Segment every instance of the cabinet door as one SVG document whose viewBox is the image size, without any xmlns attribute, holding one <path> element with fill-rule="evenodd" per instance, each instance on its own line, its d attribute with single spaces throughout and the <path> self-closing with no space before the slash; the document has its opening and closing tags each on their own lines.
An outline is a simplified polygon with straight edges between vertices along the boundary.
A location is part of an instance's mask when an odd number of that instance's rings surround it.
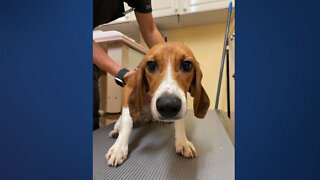
<svg viewBox="0 0 320 180">
<path fill-rule="evenodd" d="M 179 13 L 179 0 L 156 0 L 152 1 L 152 7 L 153 11 L 152 13 L 154 18 L 158 17 L 162 17 L 166 16 L 175 15 Z"/>
<path fill-rule="evenodd" d="M 219 9 L 228 8 L 228 7 L 230 0 L 180 0 L 180 14 L 192 13 L 197 12 L 213 10 Z M 234 2 L 234 0 L 231 1 Z"/>
<path fill-rule="evenodd" d="M 116 84 L 113 76 L 108 73 L 107 75 L 106 96 L 107 97 L 106 102 L 106 112 L 111 113 L 117 113 L 121 112 L 122 104 L 122 88 Z M 121 43 L 112 43 L 108 44 L 108 51 L 107 49 L 108 54 L 118 65 L 122 67 L 126 62 L 124 61 L 127 61 L 126 55 L 127 51 L 126 47 Z"/>
<path fill-rule="evenodd" d="M 235 76 L 235 40 L 234 31 L 233 33 L 229 39 L 228 43 L 229 45 L 229 81 L 230 93 L 229 91 L 230 99 L 230 118 L 233 123 L 235 122 L 235 80 L 233 76 L 234 74 Z"/>
</svg>

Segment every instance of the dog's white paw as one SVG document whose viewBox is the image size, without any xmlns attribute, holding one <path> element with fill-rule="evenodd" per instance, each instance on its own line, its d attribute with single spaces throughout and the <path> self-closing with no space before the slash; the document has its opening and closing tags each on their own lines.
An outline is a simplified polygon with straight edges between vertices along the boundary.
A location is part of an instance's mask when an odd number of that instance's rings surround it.
<svg viewBox="0 0 320 180">
<path fill-rule="evenodd" d="M 107 161 L 108 161 L 108 165 L 113 166 L 121 165 L 127 158 L 128 152 L 128 146 L 114 144 L 109 150 L 108 152 L 105 156 Z"/>
<path fill-rule="evenodd" d="M 187 158 L 192 158 L 197 156 L 197 153 L 194 146 L 191 142 L 186 139 L 187 140 L 180 141 L 176 141 L 176 152 L 181 154 L 182 155 Z"/>
</svg>

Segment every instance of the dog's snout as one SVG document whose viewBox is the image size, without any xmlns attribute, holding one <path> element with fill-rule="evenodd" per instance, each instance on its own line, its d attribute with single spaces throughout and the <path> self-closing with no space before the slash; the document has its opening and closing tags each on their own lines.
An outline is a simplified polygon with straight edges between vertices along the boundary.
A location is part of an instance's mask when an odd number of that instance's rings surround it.
<svg viewBox="0 0 320 180">
<path fill-rule="evenodd" d="M 156 107 L 161 116 L 164 118 L 170 119 L 175 117 L 179 112 L 181 108 L 181 102 L 180 98 L 173 94 L 164 94 L 157 99 L 156 103 Z"/>
</svg>

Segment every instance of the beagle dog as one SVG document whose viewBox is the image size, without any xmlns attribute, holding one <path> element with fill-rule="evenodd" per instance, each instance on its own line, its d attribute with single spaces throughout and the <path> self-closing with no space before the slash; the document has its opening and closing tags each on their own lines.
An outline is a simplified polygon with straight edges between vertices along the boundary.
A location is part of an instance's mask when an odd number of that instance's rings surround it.
<svg viewBox="0 0 320 180">
<path fill-rule="evenodd" d="M 208 96 L 201 84 L 202 74 L 199 65 L 190 49 L 183 44 L 175 43 L 161 43 L 150 49 L 140 64 L 135 74 L 129 79 L 127 84 L 124 88 L 122 114 L 115 124 L 114 129 L 109 135 L 111 137 L 117 137 L 117 139 L 106 155 L 106 160 L 110 166 L 116 166 L 121 164 L 126 160 L 128 153 L 128 144 L 133 125 L 133 122 L 159 121 L 174 122 L 175 132 L 175 144 L 176 152 L 181 154 L 185 157 L 189 158 L 196 157 L 197 155 L 194 145 L 186 138 L 185 127 L 183 118 L 187 110 L 187 92 L 189 92 L 193 98 L 193 103 L 194 115 L 199 118 L 203 118 L 206 114 L 210 104 Z"/>
</svg>

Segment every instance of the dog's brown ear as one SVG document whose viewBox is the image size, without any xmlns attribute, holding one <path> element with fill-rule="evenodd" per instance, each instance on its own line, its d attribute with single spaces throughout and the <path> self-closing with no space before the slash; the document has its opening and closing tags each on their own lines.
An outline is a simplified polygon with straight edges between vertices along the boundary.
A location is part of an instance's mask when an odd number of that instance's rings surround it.
<svg viewBox="0 0 320 180">
<path fill-rule="evenodd" d="M 194 66 L 194 77 L 189 91 L 192 97 L 194 98 L 193 101 L 194 115 L 198 118 L 204 118 L 207 112 L 210 105 L 210 101 L 208 96 L 203 87 L 201 83 L 202 75 L 199 64 L 196 62 Z"/>
<path fill-rule="evenodd" d="M 128 99 L 128 104 L 131 118 L 137 118 L 139 115 L 142 109 L 143 103 L 143 99 L 147 92 L 147 85 L 145 75 L 145 65 L 144 67 L 141 63 L 135 73 L 135 84 L 131 93 Z"/>
</svg>

